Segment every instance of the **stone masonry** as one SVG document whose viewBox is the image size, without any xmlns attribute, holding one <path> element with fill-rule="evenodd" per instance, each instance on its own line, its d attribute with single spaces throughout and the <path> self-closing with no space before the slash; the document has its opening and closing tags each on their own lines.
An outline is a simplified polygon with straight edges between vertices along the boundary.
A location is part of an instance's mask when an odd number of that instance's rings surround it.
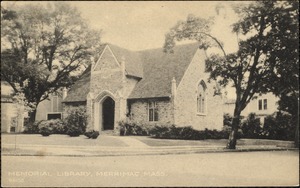
<svg viewBox="0 0 300 188">
<path fill-rule="evenodd" d="M 202 130 L 206 128 L 211 129 L 216 129 L 220 130 L 223 124 L 222 119 L 223 121 L 222 97 L 219 95 L 215 95 L 215 89 L 216 85 L 214 82 L 208 83 L 208 79 L 209 73 L 205 73 L 205 58 L 206 56 L 204 50 L 198 49 L 183 77 L 177 88 L 175 99 L 175 124 L 181 126 L 192 126 L 196 129 Z M 197 113 L 197 92 L 198 86 L 202 79 L 205 82 L 207 87 L 206 92 L 206 113 L 202 114 Z"/>
</svg>

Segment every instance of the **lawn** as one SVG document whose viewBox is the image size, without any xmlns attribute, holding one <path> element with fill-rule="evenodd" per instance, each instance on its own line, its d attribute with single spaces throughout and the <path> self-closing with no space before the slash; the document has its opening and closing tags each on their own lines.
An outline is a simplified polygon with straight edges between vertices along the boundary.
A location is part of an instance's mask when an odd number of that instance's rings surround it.
<svg viewBox="0 0 300 188">
<path fill-rule="evenodd" d="M 132 136 L 132 138 L 135 138 L 140 141 L 150 146 L 158 146 L 156 147 L 163 146 L 223 146 L 225 147 L 227 143 L 227 139 L 217 139 L 197 140 L 188 140 L 168 139 L 161 139 L 153 138 L 145 136 Z M 256 145 L 264 145 L 268 146 L 273 145 L 285 147 L 292 147 L 294 142 L 290 141 L 271 140 L 263 139 L 240 139 L 238 140 L 237 141 L 237 146 Z"/>
<path fill-rule="evenodd" d="M 13 144 L 17 143 L 17 145 L 43 145 L 66 146 L 88 146 L 111 147 L 129 147 L 122 139 L 128 137 L 132 138 L 134 142 L 134 140 L 139 141 L 151 147 L 172 146 L 216 146 L 225 147 L 228 139 L 218 139 L 196 140 L 160 139 L 145 136 L 113 136 L 101 135 L 96 139 L 88 139 L 82 135 L 79 137 L 70 137 L 67 135 L 59 135 L 53 134 L 48 137 L 44 137 L 38 134 L 2 134 L 1 139 L 2 144 Z M 269 145 L 284 147 L 292 147 L 293 143 L 292 141 L 266 140 L 267 139 L 239 139 L 237 142 L 237 146 L 256 145 L 261 145 L 271 146 Z"/>
<path fill-rule="evenodd" d="M 6 144 L 16 144 L 14 143 L 25 145 L 50 145 L 71 146 L 98 146 L 105 147 L 103 146 L 112 147 L 126 147 L 127 145 L 114 136 L 101 136 L 101 135 L 96 139 L 89 139 L 86 137 L 82 135 L 78 137 L 71 137 L 67 135 L 58 135 L 54 134 L 49 136 L 50 137 L 44 137 L 38 134 L 3 134 L 1 137 L 1 143 Z"/>
<path fill-rule="evenodd" d="M 188 140 L 170 139 L 160 139 L 143 136 L 135 136 L 137 137 L 132 137 L 150 146 L 200 146 L 219 145 L 226 145 L 227 140 L 223 139 L 215 140 Z"/>
</svg>

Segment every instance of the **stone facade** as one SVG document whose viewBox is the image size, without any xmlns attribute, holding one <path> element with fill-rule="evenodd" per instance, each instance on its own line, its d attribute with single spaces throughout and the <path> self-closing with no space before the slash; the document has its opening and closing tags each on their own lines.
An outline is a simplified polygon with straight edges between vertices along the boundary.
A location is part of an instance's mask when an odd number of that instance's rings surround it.
<svg viewBox="0 0 300 188">
<path fill-rule="evenodd" d="M 223 121 L 222 123 L 223 118 L 222 99 L 221 95 L 215 95 L 215 89 L 216 85 L 214 82 L 208 83 L 209 73 L 205 73 L 205 58 L 206 56 L 204 50 L 198 49 L 196 53 L 177 88 L 176 92 L 175 101 L 175 124 L 181 126 L 185 126 L 190 125 L 197 129 L 202 130 L 206 128 L 211 129 L 222 129 Z M 201 81 L 204 81 L 207 87 L 206 92 L 206 106 L 205 113 L 201 114 L 197 112 L 197 94 L 198 86 Z"/>
<path fill-rule="evenodd" d="M 105 118 L 108 110 L 113 120 L 112 130 L 118 129 L 118 122 L 125 120 L 129 120 L 138 124 L 163 125 L 191 126 L 196 129 L 201 130 L 206 128 L 211 129 L 222 129 L 223 123 L 223 105 L 222 97 L 215 92 L 216 82 L 207 83 L 209 74 L 205 72 L 205 60 L 206 56 L 204 51 L 197 48 L 199 46 L 194 46 L 193 51 L 178 51 L 177 56 L 181 57 L 180 62 L 176 56 L 161 54 L 157 52 L 149 51 L 140 56 L 139 63 L 144 63 L 143 77 L 134 76 L 128 73 L 126 65 L 126 59 L 120 55 L 120 51 L 116 54 L 109 45 L 106 45 L 102 52 L 98 61 L 91 66 L 89 86 L 89 90 L 85 99 L 79 99 L 86 102 L 82 105 L 86 107 L 88 118 L 88 130 L 96 130 L 100 131 L 107 130 Z M 206 87 L 205 94 L 206 103 L 205 113 L 198 113 L 197 108 L 197 99 L 198 87 L 200 82 L 205 82 Z M 155 102 L 158 114 L 157 119 L 150 121 L 149 116 L 149 102 Z M 160 63 L 162 60 L 163 66 L 157 66 L 151 67 L 151 74 L 145 70 L 149 70 L 149 68 L 145 68 L 145 63 L 152 61 Z M 67 109 L 74 108 L 71 106 L 72 100 L 65 103 L 64 118 L 67 114 Z M 137 59 L 132 56 L 127 56 L 130 63 Z M 132 97 L 132 93 L 136 92 L 138 87 L 139 90 L 138 97 Z M 107 102 L 111 102 L 113 107 L 113 111 L 107 106 Z M 171 70 L 162 68 L 169 67 L 176 67 Z M 181 66 L 185 60 L 185 66 Z"/>
<path fill-rule="evenodd" d="M 122 120 L 126 120 L 127 106 L 127 97 L 131 92 L 137 82 L 136 78 L 126 77 L 125 66 L 126 60 L 124 59 L 119 63 L 108 45 L 104 50 L 96 64 L 92 66 L 91 74 L 90 91 L 87 97 L 87 113 L 89 114 L 88 119 L 88 129 L 99 130 L 103 130 L 103 123 L 102 119 L 103 115 L 103 103 L 109 96 L 114 102 L 114 127 L 117 128 L 117 123 Z"/>
<path fill-rule="evenodd" d="M 142 100 L 138 100 L 130 101 L 129 104 L 130 113 L 129 114 L 130 120 L 137 123 L 148 124 L 152 124 L 169 125 L 174 124 L 174 120 L 173 105 L 170 99 L 166 98 L 168 99 L 156 99 Z M 149 121 L 149 109 L 148 105 L 150 101 L 155 101 L 157 106 L 156 105 L 158 112 L 158 121 Z"/>
</svg>

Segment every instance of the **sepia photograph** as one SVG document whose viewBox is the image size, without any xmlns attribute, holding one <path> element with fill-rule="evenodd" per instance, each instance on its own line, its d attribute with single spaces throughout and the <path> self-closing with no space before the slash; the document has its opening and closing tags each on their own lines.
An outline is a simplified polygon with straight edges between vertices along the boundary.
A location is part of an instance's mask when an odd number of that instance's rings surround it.
<svg viewBox="0 0 300 188">
<path fill-rule="evenodd" d="M 299 187 L 299 0 L 283 1 L 1 1 L 1 187 Z"/>
</svg>

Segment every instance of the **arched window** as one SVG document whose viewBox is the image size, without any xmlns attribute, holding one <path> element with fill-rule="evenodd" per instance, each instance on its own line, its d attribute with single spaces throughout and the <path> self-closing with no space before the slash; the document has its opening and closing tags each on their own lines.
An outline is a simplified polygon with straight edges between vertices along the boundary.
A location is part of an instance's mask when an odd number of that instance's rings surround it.
<svg viewBox="0 0 300 188">
<path fill-rule="evenodd" d="M 198 87 L 197 98 L 197 112 L 202 114 L 206 113 L 206 90 L 207 88 L 205 82 L 203 80 L 199 83 Z"/>
</svg>

